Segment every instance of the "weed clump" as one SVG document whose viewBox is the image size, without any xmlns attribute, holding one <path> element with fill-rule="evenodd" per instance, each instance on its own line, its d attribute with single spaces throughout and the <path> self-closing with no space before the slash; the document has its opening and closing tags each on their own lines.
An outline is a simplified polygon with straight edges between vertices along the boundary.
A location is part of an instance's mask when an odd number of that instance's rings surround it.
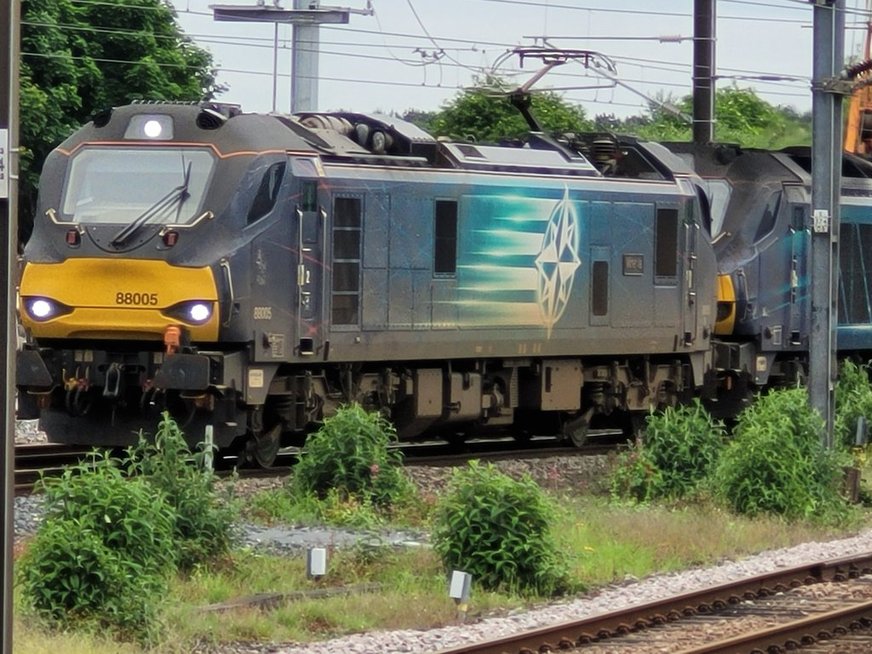
<svg viewBox="0 0 872 654">
<path fill-rule="evenodd" d="M 834 453 L 827 451 L 822 444 L 823 420 L 808 404 L 807 390 L 800 388 L 773 391 L 760 397 L 740 414 L 730 443 L 722 455 L 714 476 L 714 491 L 736 512 L 749 515 L 764 513 L 779 514 L 789 519 L 812 518 L 825 519 L 843 516 L 846 506 L 840 495 L 841 468 Z"/>
<path fill-rule="evenodd" d="M 192 454 L 181 430 L 168 414 L 164 413 L 153 441 L 140 437 L 138 444 L 128 451 L 128 465 L 131 475 L 142 477 L 162 493 L 174 511 L 174 536 L 177 546 L 177 562 L 180 569 L 188 570 L 212 557 L 227 552 L 230 548 L 235 511 L 232 505 L 220 500 L 214 489 L 215 476 L 210 472 L 204 472 L 205 448 Z"/>
<path fill-rule="evenodd" d="M 375 513 L 388 511 L 414 496 L 414 487 L 402 468 L 402 456 L 401 451 L 388 447 L 397 440 L 395 427 L 378 412 L 368 412 L 358 404 L 350 404 L 339 408 L 335 415 L 326 419 L 317 431 L 307 437 L 303 453 L 290 481 L 291 494 L 300 504 L 310 502 L 313 498 L 331 514 L 321 516 L 343 522 L 343 516 L 350 517 L 363 511 L 376 519 Z"/>
<path fill-rule="evenodd" d="M 858 421 L 862 417 L 872 421 L 872 386 L 869 375 L 869 363 L 863 364 L 857 364 L 848 359 L 842 362 L 836 389 L 835 399 L 834 441 L 847 451 L 854 447 Z"/>
<path fill-rule="evenodd" d="M 175 571 L 174 512 L 161 491 L 142 478 L 128 479 L 122 470 L 119 461 L 106 455 L 94 453 L 90 462 L 68 469 L 60 477 L 44 479 L 39 483 L 45 493 L 46 520 L 20 561 L 18 574 L 24 599 L 38 616 L 65 627 L 90 624 L 112 630 L 120 637 L 147 641 L 156 635 L 157 604 L 167 587 L 169 576 Z"/>
<path fill-rule="evenodd" d="M 192 456 L 177 425 L 165 412 L 152 445 L 143 436 L 124 461 L 95 451 L 88 462 L 68 469 L 58 478 L 44 478 L 37 484 L 45 493 L 46 519 L 20 560 L 18 573 L 24 601 L 37 615 L 60 627 L 92 626 L 108 630 L 120 639 L 154 642 L 160 632 L 159 607 L 172 576 L 179 567 L 186 569 L 230 548 L 233 508 L 221 504 L 213 492 L 213 476 L 194 465 L 203 455 Z"/>
<path fill-rule="evenodd" d="M 612 495 L 621 498 L 628 498 L 641 502 L 662 497 L 677 498 L 684 497 L 696 491 L 714 468 L 725 445 L 725 430 L 723 424 L 713 419 L 697 399 L 692 404 L 666 408 L 663 412 L 649 414 L 646 419 L 646 427 L 643 439 L 631 450 L 621 455 L 611 480 Z"/>
<path fill-rule="evenodd" d="M 528 475 L 517 482 L 490 465 L 483 466 L 473 460 L 467 467 L 454 471 L 446 492 L 436 506 L 432 535 L 433 547 L 447 570 L 456 569 L 467 571 L 484 589 L 550 595 L 564 591 L 568 588 L 568 569 L 564 557 L 554 544 L 550 531 L 555 522 L 556 510 L 540 487 Z"/>
</svg>

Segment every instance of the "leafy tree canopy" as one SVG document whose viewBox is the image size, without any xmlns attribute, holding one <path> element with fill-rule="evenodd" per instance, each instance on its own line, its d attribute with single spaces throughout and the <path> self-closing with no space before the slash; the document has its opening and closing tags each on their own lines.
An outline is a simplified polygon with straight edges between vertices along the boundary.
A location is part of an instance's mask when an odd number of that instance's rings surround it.
<svg viewBox="0 0 872 654">
<path fill-rule="evenodd" d="M 197 46 L 180 30 L 173 7 L 164 0 L 111 0 L 95 1 L 55 0 L 22 0 L 20 87 L 20 218 L 23 237 L 28 234 L 35 206 L 38 175 L 45 156 L 74 129 L 88 120 L 95 111 L 139 99 L 197 101 L 211 98 L 225 89 L 216 85 L 211 55 Z"/>
<path fill-rule="evenodd" d="M 430 119 L 426 126 L 434 135 L 485 142 L 496 142 L 502 139 L 518 138 L 529 132 L 530 128 L 517 108 L 513 106 L 505 93 L 488 90 L 506 87 L 496 76 L 478 80 L 478 88 L 463 90 Z M 545 131 L 557 133 L 586 131 L 592 128 L 592 124 L 581 107 L 567 102 L 552 91 L 532 94 L 531 111 Z"/>
<path fill-rule="evenodd" d="M 715 141 L 737 143 L 749 147 L 776 149 L 792 145 L 808 145 L 811 141 L 811 124 L 810 115 L 800 115 L 790 108 L 773 105 L 758 97 L 753 90 L 733 87 L 717 90 L 715 96 Z M 687 119 L 675 113 L 692 116 L 692 96 L 688 95 L 677 102 L 668 97 L 650 105 L 648 116 L 633 117 L 620 122 L 616 127 L 617 131 L 634 133 L 642 138 L 655 141 L 689 141 L 692 137 L 692 128 Z"/>
<path fill-rule="evenodd" d="M 553 133 L 575 132 L 598 129 L 636 135 L 644 139 L 656 141 L 690 141 L 693 135 L 689 118 L 692 114 L 692 96 L 688 95 L 679 100 L 666 96 L 651 103 L 646 113 L 621 120 L 612 116 L 597 116 L 595 121 L 588 119 L 583 108 L 565 101 L 556 93 L 545 92 L 532 94 L 531 111 L 546 131 Z M 489 90 L 507 87 L 503 81 L 495 77 L 480 79 L 477 88 L 464 90 L 437 112 L 408 111 L 404 117 L 437 136 L 491 142 L 520 137 L 530 130 L 521 114 L 511 103 L 507 94 Z M 811 114 L 799 114 L 791 108 L 773 105 L 758 97 L 753 90 L 730 87 L 716 91 L 715 140 L 768 149 L 778 149 L 792 145 L 811 144 Z"/>
</svg>

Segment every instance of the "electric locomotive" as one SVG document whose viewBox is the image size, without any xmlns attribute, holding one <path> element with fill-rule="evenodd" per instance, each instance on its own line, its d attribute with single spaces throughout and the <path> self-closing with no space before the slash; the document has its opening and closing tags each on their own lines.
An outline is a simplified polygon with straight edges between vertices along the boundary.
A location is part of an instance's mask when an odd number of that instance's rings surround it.
<svg viewBox="0 0 872 654">
<path fill-rule="evenodd" d="M 811 255 L 811 153 L 809 147 L 793 147 L 778 151 L 746 149 L 728 145 L 703 146 L 685 143 L 671 143 L 666 145 L 685 159 L 703 178 L 711 203 L 713 243 L 718 263 L 719 312 L 713 341 L 719 381 L 720 406 L 712 404 L 722 416 L 734 416 L 756 390 L 770 386 L 794 385 L 805 380 L 808 372 L 808 354 L 811 325 L 810 267 Z M 872 260 L 867 261 L 872 241 L 872 162 L 846 152 L 843 156 L 840 210 L 837 347 L 841 356 L 857 355 L 867 360 L 872 354 Z"/>
<path fill-rule="evenodd" d="M 341 403 L 356 401 L 390 415 L 402 439 L 441 434 L 459 438 L 487 429 L 511 430 L 520 437 L 550 425 L 560 435 L 581 443 L 590 427 L 626 427 L 654 406 L 674 403 L 695 393 L 712 367 L 716 266 L 709 235 L 708 203 L 699 179 L 680 159 L 658 144 L 603 136 L 554 138 L 539 131 L 506 146 L 441 141 L 397 118 L 344 112 L 285 115 L 248 114 L 225 104 L 164 104 L 127 105 L 100 114 L 61 144 L 47 159 L 41 177 L 38 215 L 23 257 L 18 310 L 27 338 L 18 358 L 17 383 L 21 416 L 37 416 L 52 442 L 126 445 L 155 426 L 158 413 L 167 409 L 178 420 L 192 444 L 201 440 L 208 425 L 219 448 L 242 447 L 249 458 L 268 466 L 280 445 L 303 435 Z"/>
</svg>

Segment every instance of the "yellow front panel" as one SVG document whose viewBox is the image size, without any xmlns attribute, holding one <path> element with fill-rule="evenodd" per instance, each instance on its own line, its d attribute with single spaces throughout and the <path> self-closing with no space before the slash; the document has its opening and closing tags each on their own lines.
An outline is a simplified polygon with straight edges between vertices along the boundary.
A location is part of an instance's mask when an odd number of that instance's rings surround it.
<svg viewBox="0 0 872 654">
<path fill-rule="evenodd" d="M 718 275 L 717 282 L 717 300 L 718 314 L 714 330 L 715 335 L 726 336 L 731 335 L 735 326 L 736 314 L 736 295 L 731 276 L 729 275 Z"/>
<path fill-rule="evenodd" d="M 183 325 L 196 342 L 217 340 L 219 316 L 216 285 L 210 268 L 185 268 L 173 266 L 163 261 L 83 258 L 52 264 L 27 263 L 24 269 L 19 291 L 21 297 L 38 296 L 52 299 L 72 308 L 73 312 L 42 322 L 33 321 L 24 310 L 20 311 L 22 323 L 35 337 L 64 338 L 161 339 L 167 325 Z M 162 314 L 163 310 L 181 302 L 191 300 L 213 301 L 212 317 L 204 325 L 195 326 Z"/>
</svg>

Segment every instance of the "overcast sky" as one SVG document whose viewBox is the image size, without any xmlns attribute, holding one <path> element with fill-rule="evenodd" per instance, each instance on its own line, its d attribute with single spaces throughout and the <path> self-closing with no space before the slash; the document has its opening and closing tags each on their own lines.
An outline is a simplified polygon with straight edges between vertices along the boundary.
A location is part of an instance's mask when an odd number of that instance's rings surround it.
<svg viewBox="0 0 872 654">
<path fill-rule="evenodd" d="M 383 111 L 435 110 L 495 64 L 513 47 L 534 45 L 543 36 L 554 46 L 594 50 L 611 59 L 623 85 L 616 86 L 576 64 L 569 64 L 550 74 L 537 88 L 574 88 L 561 92 L 567 100 L 582 104 L 590 115 L 609 113 L 624 116 L 642 113 L 648 98 L 661 95 L 685 96 L 691 89 L 693 0 L 372 0 L 374 16 L 352 14 L 348 25 L 321 27 L 319 110 Z M 768 101 L 806 111 L 812 106 L 809 85 L 812 63 L 812 8 L 807 0 L 718 0 L 716 62 L 720 88 L 731 85 L 752 86 Z M 257 0 L 173 0 L 184 32 L 213 54 L 220 82 L 230 87 L 219 99 L 241 105 L 245 111 L 271 111 L 273 101 L 274 24 L 214 22 L 210 5 L 254 6 Z M 280 26 L 275 109 L 288 112 L 290 104 L 290 26 Z M 846 53 L 858 54 L 864 40 L 867 0 L 847 0 Z M 496 72 L 507 76 L 519 71 L 518 57 L 509 57 Z M 537 70 L 536 62 L 530 60 L 514 81 L 519 85 Z M 349 0 L 334 5 L 364 10 L 367 0 Z M 754 80 L 760 76 L 785 78 L 777 81 Z M 294 0 L 281 0 L 280 6 L 291 9 Z"/>
</svg>

